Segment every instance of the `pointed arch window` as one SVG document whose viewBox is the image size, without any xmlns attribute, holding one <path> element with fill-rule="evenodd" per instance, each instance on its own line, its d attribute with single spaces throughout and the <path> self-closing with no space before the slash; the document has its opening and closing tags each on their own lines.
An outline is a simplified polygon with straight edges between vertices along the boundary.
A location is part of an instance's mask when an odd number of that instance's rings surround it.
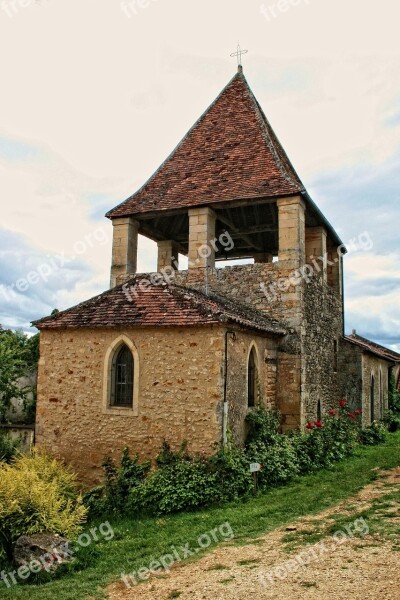
<svg viewBox="0 0 400 600">
<path fill-rule="evenodd" d="M 254 347 L 250 351 L 248 362 L 248 407 L 253 407 L 256 405 L 257 387 L 258 376 L 256 354 Z"/>
<path fill-rule="evenodd" d="M 134 361 L 132 353 L 126 344 L 122 344 L 116 351 L 112 362 L 111 385 L 111 392 L 110 405 L 114 407 L 124 407 L 131 408 L 133 404 L 134 372 Z"/>
<path fill-rule="evenodd" d="M 370 412 L 371 424 L 375 419 L 375 380 L 374 375 L 371 375 L 370 394 Z"/>
</svg>

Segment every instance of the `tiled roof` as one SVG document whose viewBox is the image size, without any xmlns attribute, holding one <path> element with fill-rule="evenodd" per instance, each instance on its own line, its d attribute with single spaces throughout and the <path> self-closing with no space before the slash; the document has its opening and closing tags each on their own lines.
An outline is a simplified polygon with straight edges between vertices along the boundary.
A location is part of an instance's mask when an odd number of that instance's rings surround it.
<svg viewBox="0 0 400 600">
<path fill-rule="evenodd" d="M 294 195 L 304 191 L 304 187 L 253 94 L 243 74 L 240 70 L 167 159 L 145 185 L 131 197 L 107 213 L 107 217 L 112 218 L 148 212 L 194 206 L 237 199 L 248 199 Z"/>
<path fill-rule="evenodd" d="M 346 340 L 358 346 L 364 350 L 372 353 L 382 358 L 392 362 L 400 362 L 400 354 L 393 351 L 372 341 L 360 336 L 353 332 L 353 334 L 349 336 L 345 336 Z"/>
<path fill-rule="evenodd" d="M 136 277 L 124 284 L 116 287 L 76 306 L 32 323 L 39 329 L 130 326 L 147 327 L 184 327 L 229 323 L 256 330 L 282 335 L 287 332 L 276 319 L 269 318 L 253 309 L 236 302 L 212 296 L 208 296 L 201 292 L 189 288 L 173 285 L 150 283 L 149 276 L 142 275 Z"/>
</svg>

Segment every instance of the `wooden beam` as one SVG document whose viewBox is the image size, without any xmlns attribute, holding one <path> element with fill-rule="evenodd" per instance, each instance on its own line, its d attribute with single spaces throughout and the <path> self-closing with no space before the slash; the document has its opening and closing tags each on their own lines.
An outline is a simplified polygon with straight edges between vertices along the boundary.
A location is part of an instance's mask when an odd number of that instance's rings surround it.
<svg viewBox="0 0 400 600">
<path fill-rule="evenodd" d="M 221 214 L 217 212 L 217 220 L 225 224 L 231 231 L 250 245 L 249 246 L 262 252 L 263 248 L 257 244 L 255 244 L 253 240 L 244 234 L 244 236 L 241 232 L 228 218 Z"/>
</svg>

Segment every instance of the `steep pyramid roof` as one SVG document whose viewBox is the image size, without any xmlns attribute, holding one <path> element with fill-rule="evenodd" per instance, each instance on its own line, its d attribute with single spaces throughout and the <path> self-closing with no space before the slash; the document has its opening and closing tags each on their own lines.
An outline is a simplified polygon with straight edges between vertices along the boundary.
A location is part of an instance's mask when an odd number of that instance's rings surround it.
<svg viewBox="0 0 400 600">
<path fill-rule="evenodd" d="M 240 67 L 238 72 L 157 171 L 138 192 L 107 213 L 106 217 L 112 218 L 149 212 L 195 206 L 238 199 L 287 196 L 304 191 L 304 187 L 253 94 Z"/>
</svg>

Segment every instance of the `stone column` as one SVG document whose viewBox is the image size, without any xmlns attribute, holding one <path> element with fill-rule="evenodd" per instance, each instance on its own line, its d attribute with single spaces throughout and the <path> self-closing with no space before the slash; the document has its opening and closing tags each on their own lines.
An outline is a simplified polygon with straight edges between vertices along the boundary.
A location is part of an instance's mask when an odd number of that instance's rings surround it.
<svg viewBox="0 0 400 600">
<path fill-rule="evenodd" d="M 290 267 L 296 269 L 304 265 L 305 257 L 305 204 L 299 195 L 294 197 L 279 199 L 277 203 L 279 219 L 279 261 L 291 261 Z"/>
<path fill-rule="evenodd" d="M 189 250 L 188 254 L 189 264 L 189 270 L 209 267 L 213 268 L 215 265 L 215 235 L 216 215 L 214 211 L 207 207 L 189 209 Z"/>
<path fill-rule="evenodd" d="M 305 227 L 305 261 L 313 267 L 314 271 L 322 277 L 324 281 L 327 281 L 327 233 L 323 226 L 318 226 L 314 227 Z"/>
<path fill-rule="evenodd" d="M 266 263 L 272 263 L 273 261 L 273 255 L 269 253 L 257 253 L 253 255 L 255 264 Z"/>
<path fill-rule="evenodd" d="M 171 240 L 165 240 L 157 242 L 158 250 L 158 254 L 157 271 L 161 272 L 163 269 L 172 267 L 173 269 L 177 270 L 179 252 L 176 243 Z"/>
<path fill-rule="evenodd" d="M 342 296 L 342 274 L 343 258 L 340 252 L 338 252 L 338 247 L 328 240 L 327 247 L 327 257 L 328 261 L 327 272 L 327 282 L 330 287 L 340 296 Z"/>
<path fill-rule="evenodd" d="M 133 276 L 137 270 L 137 256 L 139 223 L 130 217 L 119 218 L 113 219 L 113 238 L 112 259 L 110 288 L 115 287 L 119 276 L 131 274 Z"/>
</svg>

